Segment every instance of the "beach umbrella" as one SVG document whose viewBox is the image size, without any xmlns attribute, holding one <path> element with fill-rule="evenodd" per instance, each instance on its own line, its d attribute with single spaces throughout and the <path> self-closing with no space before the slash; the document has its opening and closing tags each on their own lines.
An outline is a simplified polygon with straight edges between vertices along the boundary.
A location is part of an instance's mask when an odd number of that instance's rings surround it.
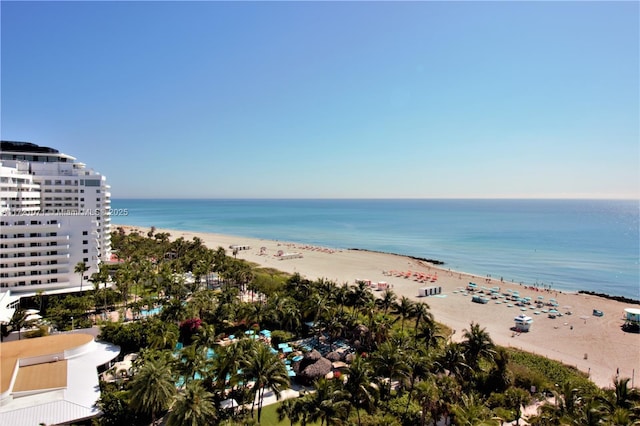
<svg viewBox="0 0 640 426">
<path fill-rule="evenodd" d="M 224 409 L 237 407 L 239 406 L 238 402 L 234 399 L 227 399 L 220 402 L 220 408 Z"/>
<path fill-rule="evenodd" d="M 253 330 L 246 330 L 245 333 L 247 335 L 252 335 L 256 332 Z"/>
</svg>

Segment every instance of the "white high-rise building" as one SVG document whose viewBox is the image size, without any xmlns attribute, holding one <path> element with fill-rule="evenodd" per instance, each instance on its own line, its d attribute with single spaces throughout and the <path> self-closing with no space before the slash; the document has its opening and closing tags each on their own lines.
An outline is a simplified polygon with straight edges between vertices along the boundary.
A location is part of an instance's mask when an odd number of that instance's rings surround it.
<svg viewBox="0 0 640 426">
<path fill-rule="evenodd" d="M 106 178 L 73 158 L 54 149 L 23 142 L 2 141 L 0 149 L 0 292 L 8 290 L 15 294 L 33 294 L 40 290 L 47 292 L 77 291 L 81 285 L 80 275 L 74 271 L 78 263 L 83 262 L 88 268 L 82 279 L 83 290 L 93 288 L 88 279 L 98 268 L 101 261 L 108 261 L 111 255 L 110 232 L 110 187 L 106 182 Z"/>
</svg>

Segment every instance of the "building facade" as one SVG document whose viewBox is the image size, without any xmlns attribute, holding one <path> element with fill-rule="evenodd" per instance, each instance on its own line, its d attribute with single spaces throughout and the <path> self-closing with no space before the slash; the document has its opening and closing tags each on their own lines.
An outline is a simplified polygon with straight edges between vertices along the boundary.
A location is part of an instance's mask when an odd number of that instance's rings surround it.
<svg viewBox="0 0 640 426">
<path fill-rule="evenodd" d="M 110 189 L 105 177 L 75 159 L 54 149 L 24 142 L 2 141 L 0 151 L 0 291 L 10 290 L 14 294 L 21 293 L 77 291 L 82 284 L 83 290 L 94 287 L 86 280 L 98 269 L 101 262 L 109 260 L 111 252 L 110 235 Z M 88 268 L 81 278 L 79 273 L 73 272 L 80 261 Z"/>
</svg>

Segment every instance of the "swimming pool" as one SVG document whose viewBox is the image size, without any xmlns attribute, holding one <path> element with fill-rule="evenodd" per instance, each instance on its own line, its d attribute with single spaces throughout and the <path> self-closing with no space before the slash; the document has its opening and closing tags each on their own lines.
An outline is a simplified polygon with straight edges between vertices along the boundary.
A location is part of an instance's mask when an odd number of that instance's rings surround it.
<svg viewBox="0 0 640 426">
<path fill-rule="evenodd" d="M 159 314 L 161 312 L 162 308 L 160 307 L 155 307 L 155 308 L 148 310 L 141 310 L 140 312 L 141 316 L 145 317 Z"/>
</svg>

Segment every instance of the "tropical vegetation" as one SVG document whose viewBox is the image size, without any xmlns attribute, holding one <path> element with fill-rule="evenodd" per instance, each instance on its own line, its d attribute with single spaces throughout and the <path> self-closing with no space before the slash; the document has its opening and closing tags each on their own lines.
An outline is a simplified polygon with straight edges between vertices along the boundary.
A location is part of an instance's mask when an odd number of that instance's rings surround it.
<svg viewBox="0 0 640 426">
<path fill-rule="evenodd" d="M 457 425 L 493 425 L 522 420 L 524 407 L 537 402 L 541 408 L 527 422 L 537 425 L 601 425 L 640 424 L 640 397 L 627 378 L 617 378 L 609 389 L 599 389 L 576 369 L 532 354 L 496 346 L 481 324 L 470 323 L 457 341 L 449 330 L 435 321 L 427 303 L 396 296 L 390 289 L 376 297 L 364 282 L 339 284 L 323 279 L 314 281 L 259 267 L 227 255 L 224 248 L 208 249 L 201 240 L 170 239 L 167 233 L 127 233 L 120 229 L 112 235 L 112 244 L 122 262 L 92 275 L 94 290 L 83 295 L 46 299 L 42 312 L 59 328 L 66 328 L 71 315 L 81 324 L 89 322 L 87 314 L 116 309 L 133 311 L 135 321 L 101 322 L 101 339 L 119 345 L 123 354 L 139 353 L 129 374 L 101 384 L 102 394 L 99 405 L 104 414 L 93 422 L 98 425 L 149 424 L 165 418 L 168 425 L 241 425 L 274 422 L 272 415 L 285 425 L 431 425 L 440 420 Z M 271 345 L 314 336 L 332 342 L 349 342 L 350 353 L 346 364 L 304 386 L 289 378 L 283 355 L 256 337 L 261 330 L 271 330 Z M 279 400 L 291 385 L 300 391 L 299 397 L 281 400 L 266 411 L 264 402 L 272 396 Z M 142 316 L 142 311 L 158 307 L 158 315 Z M 193 280 L 185 280 L 186 272 L 191 272 Z"/>
</svg>

